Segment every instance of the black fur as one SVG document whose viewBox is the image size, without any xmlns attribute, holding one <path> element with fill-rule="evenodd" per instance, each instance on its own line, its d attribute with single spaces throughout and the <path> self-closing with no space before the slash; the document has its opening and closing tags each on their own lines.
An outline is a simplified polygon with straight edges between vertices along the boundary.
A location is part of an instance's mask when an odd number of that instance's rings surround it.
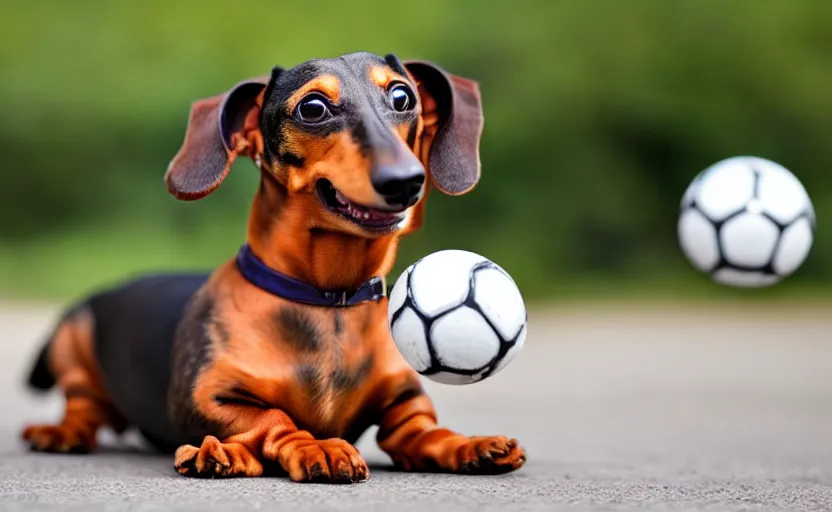
<svg viewBox="0 0 832 512">
<path fill-rule="evenodd" d="M 238 405 L 242 405 L 254 407 L 262 409 L 269 409 L 275 407 L 253 393 L 245 389 L 238 387 L 234 387 L 228 392 L 213 398 L 219 405 L 229 405 L 233 404 Z"/>
<path fill-rule="evenodd" d="M 317 402 L 326 394 L 326 386 L 320 371 L 317 367 L 306 364 L 298 367 L 297 372 L 297 380 L 303 387 L 312 402 Z"/>
<path fill-rule="evenodd" d="M 351 444 L 355 444 L 367 430 L 377 422 L 378 414 L 377 408 L 370 402 L 366 402 L 362 407 L 349 422 L 347 430 L 341 436 L 344 440 Z"/>
<path fill-rule="evenodd" d="M 352 139 L 359 147 L 363 156 L 369 156 L 372 146 L 369 133 L 366 125 L 364 121 L 358 118 L 349 128 L 351 137 Z"/>
<path fill-rule="evenodd" d="M 385 56 L 384 59 L 385 63 L 394 71 L 402 76 L 407 77 L 408 75 L 406 70 L 403 64 L 399 58 L 395 54 L 391 53 Z"/>
<path fill-rule="evenodd" d="M 264 92 L 264 99 L 270 97 L 275 85 L 276 81 L 285 70 L 280 66 L 275 66 L 272 70 L 271 75 Z M 267 143 L 264 147 L 264 157 L 266 161 L 271 164 L 274 164 L 274 157 L 276 157 Z M 261 133 L 266 133 L 264 124 L 263 123 L 263 118 L 261 115 L 260 122 Z"/>
<path fill-rule="evenodd" d="M 305 165 L 305 159 L 289 151 L 285 151 L 278 156 L 278 160 L 282 163 L 291 166 L 301 168 Z"/>
<path fill-rule="evenodd" d="M 407 144 L 409 148 L 414 148 L 416 140 L 418 124 L 417 120 L 411 121 L 408 131 L 407 140 Z"/>
<path fill-rule="evenodd" d="M 322 346 L 323 334 L 312 318 L 307 315 L 303 309 L 293 306 L 284 306 L 279 309 L 275 315 L 274 321 L 277 332 L 281 335 L 285 342 L 291 344 L 298 352 L 314 352 L 320 350 Z"/>
<path fill-rule="evenodd" d="M 336 308 L 333 312 L 333 333 L 336 338 L 340 337 L 343 332 L 345 327 L 344 323 L 344 317 L 341 311 Z"/>
<path fill-rule="evenodd" d="M 42 347 L 30 372 L 27 381 L 28 386 L 34 389 L 44 391 L 51 389 L 56 382 L 54 377 L 48 367 L 47 361 L 49 345 L 48 343 Z"/>
<path fill-rule="evenodd" d="M 213 300 L 203 289 L 192 295 L 185 307 L 181 321 L 174 330 L 174 338 L 170 344 L 171 366 L 170 381 L 167 390 L 167 414 L 177 430 L 192 437 L 201 439 L 206 432 L 217 434 L 220 428 L 202 416 L 195 407 L 192 394 L 194 382 L 210 356 L 212 340 L 206 327 L 213 318 Z"/>
<path fill-rule="evenodd" d="M 333 371 L 330 376 L 332 389 L 337 393 L 341 393 L 349 391 L 361 385 L 370 373 L 374 363 L 374 356 L 371 352 L 354 371 L 349 371 L 342 366 L 340 366 Z"/>
<path fill-rule="evenodd" d="M 102 372 L 108 393 L 119 412 L 132 424 L 142 431 L 157 447 L 178 445 L 191 440 L 186 432 L 177 428 L 168 417 L 168 389 L 171 383 L 174 335 L 187 303 L 207 278 L 207 274 L 173 274 L 144 277 L 95 295 L 87 302 L 94 317 L 94 339 L 96 358 Z M 183 364 L 180 357 L 176 364 L 177 376 L 193 371 L 193 364 Z M 199 352 L 203 347 L 193 346 Z"/>
</svg>

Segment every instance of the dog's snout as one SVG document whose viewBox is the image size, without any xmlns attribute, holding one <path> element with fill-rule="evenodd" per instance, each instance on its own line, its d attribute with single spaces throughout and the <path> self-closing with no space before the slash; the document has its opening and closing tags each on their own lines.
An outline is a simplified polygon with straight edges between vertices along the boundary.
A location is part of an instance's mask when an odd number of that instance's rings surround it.
<svg viewBox="0 0 832 512">
<path fill-rule="evenodd" d="M 385 165 L 377 166 L 373 175 L 372 184 L 376 191 L 384 198 L 388 205 L 395 207 L 409 207 L 416 203 L 421 196 L 423 186 L 426 178 L 424 168 L 419 164 L 414 163 L 405 165 Z"/>
</svg>

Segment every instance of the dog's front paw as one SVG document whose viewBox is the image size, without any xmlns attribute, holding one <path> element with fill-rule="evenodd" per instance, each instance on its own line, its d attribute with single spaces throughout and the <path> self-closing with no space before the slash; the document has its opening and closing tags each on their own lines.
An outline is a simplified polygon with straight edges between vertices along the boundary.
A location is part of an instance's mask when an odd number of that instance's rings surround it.
<svg viewBox="0 0 832 512">
<path fill-rule="evenodd" d="M 458 473 L 482 475 L 507 473 L 519 469 L 526 461 L 526 454 L 515 439 L 510 439 L 504 436 L 494 436 L 492 437 L 473 437 L 465 444 L 458 448 L 456 465 L 451 470 Z"/>
<path fill-rule="evenodd" d="M 208 478 L 221 478 L 247 476 L 252 477 L 260 476 L 263 472 L 263 465 L 249 451 L 244 445 L 237 443 L 221 443 L 215 436 L 206 436 L 199 448 L 191 445 L 184 445 L 178 448 L 175 454 L 175 461 L 174 466 L 178 473 L 185 476 Z"/>
<path fill-rule="evenodd" d="M 316 440 L 300 441 L 288 452 L 282 464 L 292 480 L 298 482 L 343 483 L 353 483 L 365 481 L 369 478 L 369 469 L 365 461 L 356 448 L 342 439 L 329 439 L 327 440 Z"/>
</svg>

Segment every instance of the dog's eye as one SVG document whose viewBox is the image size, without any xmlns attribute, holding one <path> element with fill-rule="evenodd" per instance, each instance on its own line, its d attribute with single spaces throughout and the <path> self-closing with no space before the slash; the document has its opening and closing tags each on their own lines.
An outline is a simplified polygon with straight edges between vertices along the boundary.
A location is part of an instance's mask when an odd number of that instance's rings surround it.
<svg viewBox="0 0 832 512">
<path fill-rule="evenodd" d="M 314 123 L 319 122 L 325 119 L 329 113 L 329 109 L 323 99 L 316 95 L 303 99 L 297 108 L 297 116 L 302 122 L 309 123 Z"/>
<path fill-rule="evenodd" d="M 400 84 L 391 88 L 389 92 L 390 100 L 394 109 L 399 112 L 403 112 L 411 108 L 411 98 L 407 87 Z"/>
</svg>

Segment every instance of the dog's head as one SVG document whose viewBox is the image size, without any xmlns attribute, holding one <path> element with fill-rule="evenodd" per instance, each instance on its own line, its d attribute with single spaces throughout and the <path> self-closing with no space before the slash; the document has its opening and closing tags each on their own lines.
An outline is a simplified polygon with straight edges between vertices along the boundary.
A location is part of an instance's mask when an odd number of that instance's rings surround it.
<svg viewBox="0 0 832 512">
<path fill-rule="evenodd" d="M 449 74 L 432 64 L 419 61 L 402 62 L 394 55 L 382 57 L 367 53 L 355 53 L 332 59 L 314 59 L 287 70 L 276 67 L 270 76 L 242 82 L 226 93 L 193 103 L 184 143 L 168 168 L 165 179 L 169 192 L 182 201 L 205 197 L 221 184 L 237 155 L 247 155 L 291 197 L 311 206 L 310 227 L 346 232 L 368 238 L 419 225 L 427 178 L 441 191 L 455 196 L 474 188 L 480 176 L 479 144 L 483 126 L 480 93 L 476 82 Z"/>
</svg>

